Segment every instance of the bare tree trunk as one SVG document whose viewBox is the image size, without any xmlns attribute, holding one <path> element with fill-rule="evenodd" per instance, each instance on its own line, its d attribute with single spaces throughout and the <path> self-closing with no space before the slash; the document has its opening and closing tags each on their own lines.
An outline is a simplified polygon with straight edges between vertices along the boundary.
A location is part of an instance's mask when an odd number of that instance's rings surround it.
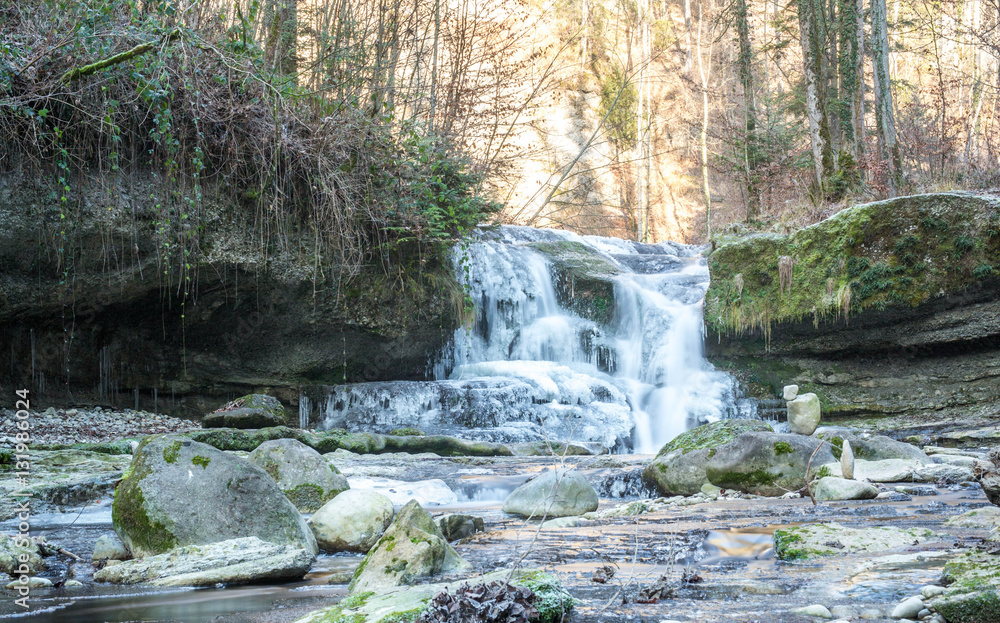
<svg viewBox="0 0 1000 623">
<path fill-rule="evenodd" d="M 819 31 L 816 22 L 817 17 L 811 0 L 799 0 L 798 11 L 806 92 L 806 104 L 815 175 L 814 201 L 822 200 L 824 190 L 824 183 L 827 175 L 833 168 L 831 149 L 824 102 L 825 89 L 823 89 L 820 52 Z"/>
<path fill-rule="evenodd" d="M 296 51 L 297 21 L 297 0 L 272 0 L 268 3 L 265 18 L 269 28 L 264 50 L 274 72 L 291 77 L 297 72 Z"/>
<path fill-rule="evenodd" d="M 711 71 L 712 45 L 709 46 L 709 52 L 708 67 L 706 68 L 702 56 L 702 30 L 704 26 L 704 0 L 699 0 L 699 19 L 697 41 L 697 55 L 702 95 L 702 124 L 700 137 L 701 157 L 702 187 L 706 211 L 706 228 L 708 241 L 712 238 L 711 217 L 711 198 L 709 181 L 707 135 L 709 120 L 709 105 L 708 82 Z"/>
<path fill-rule="evenodd" d="M 684 67 L 685 74 L 689 75 L 692 69 L 692 23 L 691 0 L 684 0 L 684 12 L 685 32 L 686 44 L 685 48 L 686 52 Z"/>
<path fill-rule="evenodd" d="M 753 221 L 758 217 L 760 209 L 760 193 L 756 179 L 759 162 L 759 143 L 757 133 L 757 114 L 755 100 L 753 73 L 753 54 L 750 37 L 747 5 L 746 0 L 736 0 L 734 7 L 739 51 L 737 61 L 737 67 L 744 98 L 744 119 L 743 160 L 746 196 L 746 221 Z"/>
<path fill-rule="evenodd" d="M 888 179 L 890 196 L 896 196 L 899 192 L 902 176 L 900 155 L 897 141 L 891 87 L 889 73 L 889 51 L 887 21 L 885 0 L 871 0 L 871 13 L 873 53 L 873 66 L 876 114 L 879 137 L 879 145 L 880 157 L 887 163 L 889 170 Z"/>
</svg>

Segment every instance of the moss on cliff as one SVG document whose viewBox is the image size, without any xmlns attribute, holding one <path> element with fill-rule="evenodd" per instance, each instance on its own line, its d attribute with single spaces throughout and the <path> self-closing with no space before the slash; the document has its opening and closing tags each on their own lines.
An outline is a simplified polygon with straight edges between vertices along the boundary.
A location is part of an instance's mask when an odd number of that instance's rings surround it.
<svg viewBox="0 0 1000 623">
<path fill-rule="evenodd" d="M 767 337 L 773 324 L 811 319 L 816 323 L 871 308 L 882 310 L 890 306 L 917 306 L 937 296 L 966 288 L 996 276 L 992 266 L 1000 252 L 1000 200 L 994 197 L 960 193 L 938 193 L 896 199 L 851 207 L 820 223 L 786 236 L 770 235 L 753 237 L 719 247 L 710 257 L 711 285 L 706 296 L 705 320 L 711 330 L 722 335 L 758 330 Z"/>
</svg>

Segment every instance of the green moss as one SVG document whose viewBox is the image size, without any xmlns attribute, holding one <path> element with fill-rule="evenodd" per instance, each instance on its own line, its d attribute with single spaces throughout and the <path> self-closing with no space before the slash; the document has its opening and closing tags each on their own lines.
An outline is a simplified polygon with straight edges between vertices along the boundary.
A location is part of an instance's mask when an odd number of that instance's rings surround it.
<svg viewBox="0 0 1000 623">
<path fill-rule="evenodd" d="M 732 420 L 724 420 L 704 425 L 685 432 L 663 446 L 657 455 L 662 456 L 679 449 L 685 454 L 695 449 L 715 448 L 730 442 L 740 434 L 746 432 L 772 432 L 772 428 L 765 422 L 757 420 L 749 420 L 736 419 Z"/>
<path fill-rule="evenodd" d="M 390 431 L 390 435 L 401 436 L 425 436 L 425 433 L 419 429 L 411 427 L 407 427 L 405 428 L 400 428 Z"/>
<path fill-rule="evenodd" d="M 1000 623 L 1000 597 L 993 589 L 949 597 L 937 600 L 933 603 L 935 610 L 941 614 L 948 622 L 965 623 Z"/>
<path fill-rule="evenodd" d="M 997 198 L 961 193 L 944 193 L 900 198 L 848 208 L 827 220 L 786 236 L 755 236 L 718 247 L 710 258 L 711 284 L 705 300 L 705 319 L 710 331 L 720 336 L 750 332 L 769 342 L 774 323 L 835 321 L 860 310 L 919 305 L 942 292 L 960 291 L 979 279 L 973 275 L 974 267 L 991 262 L 998 252 L 998 240 L 989 236 L 990 226 L 987 215 L 997 213 Z M 780 256 L 792 258 L 791 280 L 781 289 L 778 266 Z M 739 275 L 742 287 L 738 289 L 735 276 Z"/>
<path fill-rule="evenodd" d="M 126 533 L 134 545 L 146 551 L 157 553 L 162 553 L 174 548 L 177 543 L 176 537 L 172 534 L 166 524 L 151 519 L 146 513 L 141 485 L 142 480 L 153 471 L 138 456 L 126 471 L 116 489 L 112 507 L 112 517 L 113 525 L 118 526 Z"/>
<path fill-rule="evenodd" d="M 572 611 L 577 602 L 563 586 L 555 576 L 539 571 L 530 571 L 519 574 L 515 583 L 530 589 L 534 592 L 536 597 L 534 604 L 539 613 L 534 623 L 560 623 L 568 613 Z"/>
<path fill-rule="evenodd" d="M 339 605 L 347 609 L 357 609 L 363 607 L 371 597 L 375 595 L 375 593 L 371 591 L 367 591 L 361 593 L 349 595 L 343 600 L 341 601 Z"/>
<path fill-rule="evenodd" d="M 814 478 L 818 479 L 826 477 L 833 476 L 831 469 L 827 466 L 823 465 L 813 473 L 815 474 Z"/>
<path fill-rule="evenodd" d="M 286 497 L 299 509 L 309 512 L 314 512 L 324 505 L 333 495 L 328 496 L 325 491 L 321 486 L 309 483 L 305 483 L 297 486 L 291 490 L 282 490 Z"/>
<path fill-rule="evenodd" d="M 200 466 L 206 470 L 210 462 L 210 458 L 199 455 L 197 455 L 191 459 L 192 464 Z"/>
<path fill-rule="evenodd" d="M 167 446 L 163 451 L 163 457 L 166 462 L 171 464 L 175 463 L 178 457 L 182 442 L 176 441 Z"/>
<path fill-rule="evenodd" d="M 411 623 L 421 616 L 426 607 L 419 607 L 410 610 L 391 614 L 381 619 L 379 623 Z"/>
<path fill-rule="evenodd" d="M 774 451 L 776 456 L 780 456 L 786 454 L 790 454 L 794 452 L 793 446 L 786 442 L 780 441 L 774 443 Z"/>
<path fill-rule="evenodd" d="M 760 486 L 773 486 L 775 482 L 775 476 L 768 471 L 760 469 L 761 470 L 753 470 L 745 473 L 739 472 L 725 472 L 717 475 L 713 475 L 712 484 L 723 488 L 747 491 Z"/>
</svg>

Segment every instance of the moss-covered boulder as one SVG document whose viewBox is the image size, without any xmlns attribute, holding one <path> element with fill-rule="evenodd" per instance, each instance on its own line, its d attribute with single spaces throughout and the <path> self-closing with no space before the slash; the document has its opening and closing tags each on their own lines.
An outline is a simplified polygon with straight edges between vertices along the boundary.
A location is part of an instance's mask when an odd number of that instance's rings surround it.
<svg viewBox="0 0 1000 623">
<path fill-rule="evenodd" d="M 771 426 L 761 420 L 731 419 L 703 425 L 685 432 L 675 438 L 663 446 L 655 458 L 643 471 L 643 480 L 664 496 L 681 495 L 693 495 L 699 492 L 704 484 L 709 483 L 705 470 L 706 463 L 715 453 L 716 448 L 733 440 L 742 432 L 773 432 Z"/>
<path fill-rule="evenodd" d="M 430 452 L 443 456 L 512 456 L 512 452 L 506 446 L 497 443 L 473 441 L 448 436 L 430 435 L 421 436 L 405 435 L 385 435 L 370 433 L 351 433 L 341 429 L 313 432 L 281 426 L 249 430 L 230 428 L 206 429 L 184 433 L 187 437 L 223 450 L 252 451 L 265 442 L 278 439 L 294 439 L 324 454 L 342 449 L 361 454 L 372 454 L 394 452 L 405 452 L 415 454 Z"/>
<path fill-rule="evenodd" d="M 820 479 L 811 484 L 812 493 L 816 500 L 825 501 L 874 499 L 878 494 L 878 488 L 866 482 L 833 476 L 827 476 Z"/>
<path fill-rule="evenodd" d="M 470 565 L 451 547 L 430 515 L 415 501 L 411 501 L 398 512 L 394 521 L 366 556 L 357 569 L 350 585 L 350 592 L 355 593 L 376 592 L 409 583 L 414 580 L 445 573 L 471 569 Z"/>
<path fill-rule="evenodd" d="M 227 404 L 215 411 L 205 416 L 202 421 L 202 426 L 206 428 L 218 428 L 257 429 L 284 425 L 286 421 L 286 413 L 284 407 L 276 398 L 263 394 L 251 394 L 237 399 Z"/>
<path fill-rule="evenodd" d="M 562 240 L 557 241 L 534 242 L 529 245 L 543 254 L 549 259 L 557 297 L 561 306 L 571 310 L 580 316 L 604 325 L 610 324 L 614 310 L 614 277 L 621 273 L 620 269 L 613 263 L 582 242 Z"/>
<path fill-rule="evenodd" d="M 834 459 L 829 444 L 811 437 L 800 435 L 763 432 L 749 432 L 741 434 L 734 440 L 717 448 L 704 469 L 710 483 L 719 487 L 765 496 L 779 496 L 789 491 L 797 491 L 805 486 L 807 467 L 811 464 L 813 471 Z"/>
<path fill-rule="evenodd" d="M 237 538 L 254 536 L 268 542 L 303 549 L 314 555 L 317 551 L 315 539 L 296 508 L 285 496 L 275 482 L 265 471 L 246 460 L 181 436 L 155 435 L 146 438 L 137 450 L 116 491 L 112 509 L 112 520 L 115 531 L 133 555 L 139 558 L 163 553 L 178 547 L 208 544 Z"/>
<path fill-rule="evenodd" d="M 340 493 L 350 488 L 347 480 L 332 463 L 327 462 L 317 451 L 294 439 L 283 439 L 264 442 L 248 455 L 249 460 L 269 474 L 276 482 L 286 496 L 301 512 L 313 513 Z"/>
<path fill-rule="evenodd" d="M 996 555 L 976 550 L 972 550 L 950 560 L 943 569 L 943 576 L 948 586 L 946 593 L 932 602 L 935 610 L 943 615 L 949 623 L 1000 623 L 1000 559 Z"/>
<path fill-rule="evenodd" d="M 22 565 L 27 565 L 28 573 L 33 574 L 44 567 L 44 563 L 39 546 L 33 539 L 19 536 L 12 537 L 0 531 L 0 571 L 12 575 Z"/>
<path fill-rule="evenodd" d="M 886 551 L 909 546 L 925 541 L 934 536 L 933 532 L 927 529 L 917 528 L 906 529 L 892 527 L 852 528 L 833 523 L 827 524 L 813 524 L 779 529 L 774 532 L 774 554 L 780 561 L 803 560 L 819 557 L 858 552 L 875 552 Z"/>
</svg>

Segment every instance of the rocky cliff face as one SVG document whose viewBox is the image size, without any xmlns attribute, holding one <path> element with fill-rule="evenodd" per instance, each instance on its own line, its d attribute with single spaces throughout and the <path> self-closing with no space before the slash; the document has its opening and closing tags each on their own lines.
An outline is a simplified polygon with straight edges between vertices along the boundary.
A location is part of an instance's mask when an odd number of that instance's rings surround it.
<svg viewBox="0 0 1000 623">
<path fill-rule="evenodd" d="M 318 271 L 304 234 L 299 257 L 275 253 L 230 218 L 224 206 L 240 199 L 234 189 L 221 189 L 205 199 L 198 232 L 199 256 L 186 271 L 179 271 L 157 235 L 157 213 L 149 204 L 150 180 L 85 180 L 74 182 L 71 219 L 61 219 L 51 183 L 9 175 L 0 180 L 0 380 L 4 391 L 25 387 L 33 390 L 34 405 L 91 403 L 150 409 L 181 415 L 202 415 L 227 399 L 251 390 L 265 390 L 295 404 L 300 383 L 423 378 L 429 357 L 451 335 L 461 316 L 462 293 L 447 268 L 427 268 L 420 276 L 408 275 L 397 267 L 370 266 L 336 284 L 328 271 Z M 179 280 L 189 278 L 187 298 Z"/>
<path fill-rule="evenodd" d="M 915 433 L 946 432 L 957 427 L 968 429 L 1000 415 L 1000 199 L 956 192 L 902 198 L 850 208 L 823 222 L 789 236 L 753 237 L 720 246 L 710 257 L 712 283 L 706 298 L 707 351 L 716 365 L 734 371 L 763 396 L 776 396 L 784 383 L 797 383 L 802 390 L 819 394 L 825 418 L 889 416 L 880 426 Z"/>
</svg>

